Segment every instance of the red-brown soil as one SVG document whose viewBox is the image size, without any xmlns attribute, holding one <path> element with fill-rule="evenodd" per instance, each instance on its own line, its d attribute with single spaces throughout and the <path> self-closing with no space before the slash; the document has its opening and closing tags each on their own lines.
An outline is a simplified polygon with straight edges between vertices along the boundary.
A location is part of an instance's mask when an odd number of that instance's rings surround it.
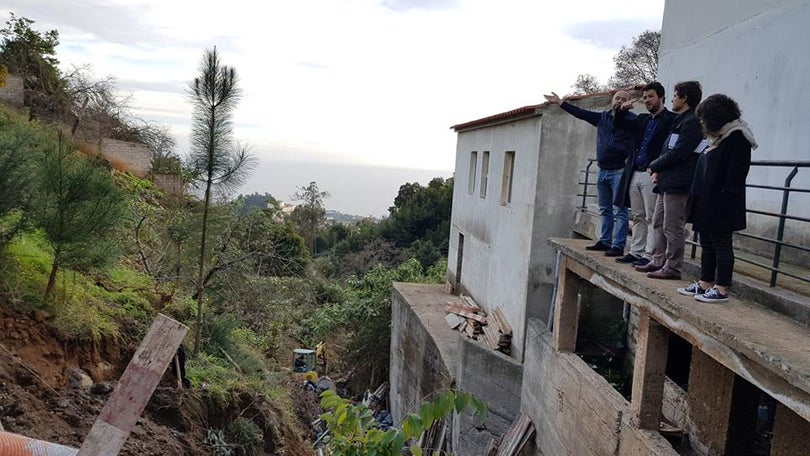
<svg viewBox="0 0 810 456">
<path fill-rule="evenodd" d="M 116 381 L 126 366 L 139 341 L 120 341 L 97 344 L 64 342 L 49 324 L 47 315 L 38 311 L 21 313 L 5 308 L 0 304 L 0 412 L 0 422 L 5 431 L 78 448 L 105 402 Z M 264 454 L 297 455 L 312 455 L 311 445 L 304 436 L 301 428 L 294 429 L 284 424 L 278 409 L 263 397 L 239 397 L 238 410 L 208 410 L 196 390 L 178 390 L 172 374 L 168 373 L 155 392 L 120 454 L 133 456 L 170 455 L 209 455 L 212 451 L 203 444 L 208 427 L 221 426 L 223 418 L 237 414 L 250 417 L 263 429 L 265 438 Z M 90 376 L 94 383 L 92 388 L 71 388 L 68 372 L 69 368 L 80 368 Z"/>
</svg>

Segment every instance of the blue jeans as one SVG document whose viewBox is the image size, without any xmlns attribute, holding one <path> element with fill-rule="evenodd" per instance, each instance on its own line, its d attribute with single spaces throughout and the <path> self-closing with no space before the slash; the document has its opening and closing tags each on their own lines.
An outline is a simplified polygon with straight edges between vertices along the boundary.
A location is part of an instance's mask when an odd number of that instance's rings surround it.
<svg viewBox="0 0 810 456">
<path fill-rule="evenodd" d="M 622 206 L 617 206 L 613 204 L 617 194 L 620 192 L 620 182 L 624 169 L 610 170 L 599 169 L 598 173 L 597 188 L 598 203 L 601 220 L 601 228 L 599 241 L 614 248 L 623 249 L 626 243 L 628 230 L 628 211 L 626 207 Z"/>
</svg>

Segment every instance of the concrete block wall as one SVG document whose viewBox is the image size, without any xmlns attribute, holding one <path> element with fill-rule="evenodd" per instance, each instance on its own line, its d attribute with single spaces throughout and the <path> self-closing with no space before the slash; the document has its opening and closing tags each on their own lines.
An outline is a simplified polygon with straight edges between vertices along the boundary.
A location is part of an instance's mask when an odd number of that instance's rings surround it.
<svg viewBox="0 0 810 456">
<path fill-rule="evenodd" d="M 540 320 L 531 319 L 527 328 L 527 349 L 524 365 L 521 410 L 529 416 L 537 429 L 536 440 L 537 454 L 571 456 L 587 455 L 596 456 L 639 456 L 643 455 L 674 456 L 678 454 L 666 440 L 657 433 L 638 429 L 629 422 L 631 414 L 628 402 L 599 375 L 575 354 L 554 351 L 551 341 L 551 334 Z"/>
<path fill-rule="evenodd" d="M 454 420 L 453 439 L 454 454 L 461 456 L 476 456 L 481 454 L 482 449 L 486 448 L 491 438 L 497 439 L 504 435 L 511 424 L 520 412 L 521 392 L 523 369 L 521 364 L 506 355 L 488 348 L 476 341 L 464 337 L 460 338 L 460 351 L 456 387 L 461 390 L 469 392 L 485 402 L 488 408 L 488 417 L 485 423 L 468 415 L 460 415 Z"/>
<path fill-rule="evenodd" d="M 103 138 L 100 142 L 100 149 L 105 158 L 109 160 L 115 167 L 130 172 L 137 177 L 144 178 L 148 176 L 151 170 L 151 153 L 146 145 L 137 143 L 116 140 L 107 138 Z"/>
<path fill-rule="evenodd" d="M 22 108 L 24 104 L 24 95 L 23 80 L 21 77 L 13 75 L 8 75 L 6 78 L 6 82 L 5 86 L 0 87 L 0 103 L 2 103 L 17 108 Z"/>
<path fill-rule="evenodd" d="M 185 192 L 185 183 L 181 175 L 157 174 L 152 174 L 152 180 L 158 188 L 169 194 L 176 195 L 183 195 Z"/>
<path fill-rule="evenodd" d="M 100 154 L 111 163 L 113 167 L 119 170 L 129 172 L 140 178 L 145 178 L 151 173 L 151 153 L 146 145 L 138 143 L 116 140 L 108 138 L 102 138 L 80 137 L 74 140 L 78 147 L 88 153 L 95 153 Z"/>
</svg>

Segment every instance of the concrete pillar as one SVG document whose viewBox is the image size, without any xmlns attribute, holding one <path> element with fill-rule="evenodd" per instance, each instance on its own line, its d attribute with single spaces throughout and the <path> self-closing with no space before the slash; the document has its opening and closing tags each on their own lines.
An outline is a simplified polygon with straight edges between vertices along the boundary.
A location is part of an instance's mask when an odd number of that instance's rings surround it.
<svg viewBox="0 0 810 456">
<path fill-rule="evenodd" d="M 753 441 L 756 422 L 756 415 L 760 392 L 757 388 L 732 372 L 695 347 L 692 353 L 692 359 L 687 396 L 691 421 L 693 425 L 694 434 L 693 439 L 697 439 L 697 446 L 707 447 L 709 453 L 729 456 L 740 456 L 749 454 Z"/>
<path fill-rule="evenodd" d="M 560 274 L 558 280 L 558 286 L 555 307 L 552 344 L 557 351 L 571 352 L 575 351 L 577 336 L 579 315 L 578 288 L 579 277 L 573 272 L 567 268 L 567 256 L 562 256 L 560 264 Z"/>
<path fill-rule="evenodd" d="M 777 404 L 774 420 L 773 438 L 771 446 L 770 456 L 801 456 L 810 454 L 810 421 L 805 420 L 800 416 L 788 408 L 781 404 Z"/>
<path fill-rule="evenodd" d="M 639 313 L 638 336 L 636 346 L 636 354 L 634 366 L 631 405 L 639 428 L 657 430 L 661 421 L 662 413 L 663 393 L 668 349 L 669 333 L 667 329 L 651 318 L 648 310 L 642 309 Z"/>
</svg>

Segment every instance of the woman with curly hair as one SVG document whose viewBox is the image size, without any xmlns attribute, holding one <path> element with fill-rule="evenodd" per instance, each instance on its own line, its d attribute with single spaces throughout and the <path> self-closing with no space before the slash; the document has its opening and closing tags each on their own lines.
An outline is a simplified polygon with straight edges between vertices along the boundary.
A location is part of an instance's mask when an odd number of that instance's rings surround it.
<svg viewBox="0 0 810 456">
<path fill-rule="evenodd" d="M 716 94 L 708 97 L 697 106 L 696 113 L 708 140 L 708 146 L 700 155 L 690 192 L 687 222 L 692 222 L 694 230 L 698 232 L 702 249 L 701 262 L 701 274 L 698 281 L 677 290 L 680 294 L 691 296 L 702 302 L 723 302 L 728 300 L 728 289 L 731 285 L 734 260 L 732 233 L 746 228 L 746 189 L 745 184 L 751 161 L 751 151 L 758 146 L 748 125 L 741 118 L 740 109 L 734 100 L 724 94 Z"/>
</svg>

